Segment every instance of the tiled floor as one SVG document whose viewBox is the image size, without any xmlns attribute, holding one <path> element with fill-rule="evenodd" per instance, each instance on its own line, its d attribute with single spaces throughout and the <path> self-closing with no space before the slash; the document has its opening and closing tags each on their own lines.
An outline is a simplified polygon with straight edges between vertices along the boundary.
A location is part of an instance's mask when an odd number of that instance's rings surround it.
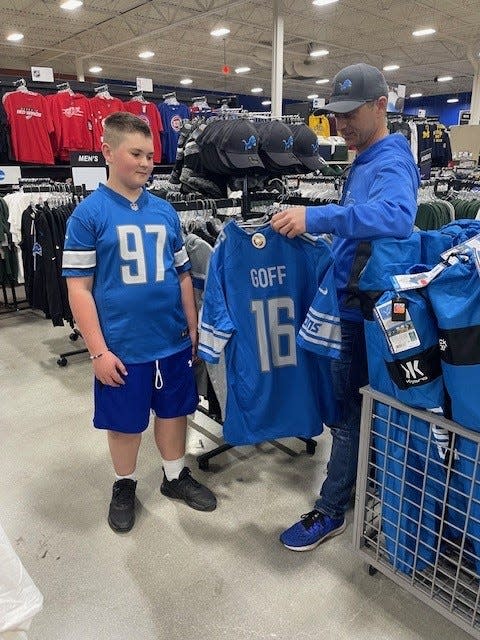
<svg viewBox="0 0 480 640">
<path fill-rule="evenodd" d="M 220 434 L 215 423 L 197 413 L 200 430 L 189 430 L 189 465 L 217 493 L 219 505 L 214 513 L 198 513 L 159 494 L 160 465 L 150 429 L 146 432 L 140 453 L 138 472 L 139 515 L 135 528 L 128 535 L 114 535 L 105 521 L 113 476 L 104 435 L 91 428 L 91 365 L 82 355 L 71 359 L 65 369 L 56 365 L 58 352 L 76 347 L 68 340 L 68 328 L 54 328 L 39 315 L 27 310 L 16 315 L 0 316 L 0 522 L 45 599 L 43 611 L 36 616 L 28 636 L 30 640 L 183 640 L 192 639 L 264 640 L 406 640 L 466 640 L 469 636 L 381 574 L 371 577 L 352 547 L 352 528 L 310 553 L 295 553 L 282 548 L 277 535 L 302 513 L 310 510 L 325 469 L 329 445 L 328 434 L 321 437 L 314 457 L 307 456 L 298 440 L 233 450 L 215 459 L 210 472 L 198 471 L 194 456 L 215 446 Z"/>
</svg>

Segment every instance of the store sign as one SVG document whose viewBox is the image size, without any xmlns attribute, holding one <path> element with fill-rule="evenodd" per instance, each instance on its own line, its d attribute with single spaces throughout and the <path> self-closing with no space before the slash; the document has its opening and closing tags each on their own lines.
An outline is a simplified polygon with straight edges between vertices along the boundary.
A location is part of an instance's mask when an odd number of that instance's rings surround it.
<svg viewBox="0 0 480 640">
<path fill-rule="evenodd" d="M 419 116 L 417 117 L 425 118 L 426 116 L 426 109 L 418 109 L 417 115 Z"/>
<path fill-rule="evenodd" d="M 137 77 L 136 79 L 137 91 L 153 92 L 153 80 L 149 78 L 145 78 Z"/>
<path fill-rule="evenodd" d="M 32 80 L 39 82 L 54 82 L 54 77 L 53 68 L 31 66 L 31 72 Z"/>
<path fill-rule="evenodd" d="M 432 149 L 426 149 L 420 152 L 419 165 L 420 175 L 422 180 L 426 180 L 430 178 L 431 174 L 432 160 Z"/>
<path fill-rule="evenodd" d="M 316 98 L 314 99 L 313 100 L 313 108 L 316 109 L 321 109 L 325 107 L 325 98 Z"/>
<path fill-rule="evenodd" d="M 72 170 L 72 176 L 74 185 L 80 187 L 84 184 L 86 191 L 92 191 L 97 188 L 100 182 L 105 183 L 107 179 L 107 172 L 105 160 L 102 153 L 93 151 L 83 151 L 81 152 L 71 152 L 70 159 L 70 163 Z"/>
<path fill-rule="evenodd" d="M 471 116 L 471 114 L 470 110 L 461 110 L 459 111 L 458 124 L 461 125 L 465 125 L 469 124 Z"/>
<path fill-rule="evenodd" d="M 19 184 L 19 180 L 21 177 L 21 171 L 19 166 L 0 166 L 0 185 L 8 185 Z"/>
</svg>

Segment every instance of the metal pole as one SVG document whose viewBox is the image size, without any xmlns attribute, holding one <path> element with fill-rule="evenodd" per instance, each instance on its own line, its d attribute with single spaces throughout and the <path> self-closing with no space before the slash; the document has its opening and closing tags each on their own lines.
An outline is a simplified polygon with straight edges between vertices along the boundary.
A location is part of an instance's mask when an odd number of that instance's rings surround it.
<svg viewBox="0 0 480 640">
<path fill-rule="evenodd" d="M 85 79 L 83 67 L 83 62 L 80 58 L 76 58 L 75 63 L 76 68 L 77 80 L 83 82 L 85 81 Z"/>
<path fill-rule="evenodd" d="M 272 51 L 272 77 L 271 92 L 272 100 L 271 111 L 273 116 L 282 116 L 283 77 L 283 58 L 284 36 L 284 19 L 282 14 L 283 4 L 283 0 L 273 0 L 273 28 Z"/>
<path fill-rule="evenodd" d="M 478 63 L 474 66 L 475 72 L 473 80 L 472 92 L 471 101 L 471 108 L 470 106 L 471 114 L 469 124 L 474 125 L 472 124 L 478 125 L 480 122 L 480 65 Z"/>
</svg>

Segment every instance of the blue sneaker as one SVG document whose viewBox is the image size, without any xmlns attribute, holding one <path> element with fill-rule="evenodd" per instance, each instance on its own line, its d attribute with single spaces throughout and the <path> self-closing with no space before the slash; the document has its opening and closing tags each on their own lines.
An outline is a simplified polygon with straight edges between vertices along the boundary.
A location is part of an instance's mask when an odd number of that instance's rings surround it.
<svg viewBox="0 0 480 640">
<path fill-rule="evenodd" d="M 280 535 L 280 540 L 286 548 L 296 551 L 305 551 L 313 549 L 325 540 L 343 532 L 347 526 L 344 518 L 334 519 L 315 509 L 310 512 L 301 516 L 301 520 L 297 522 Z"/>
</svg>

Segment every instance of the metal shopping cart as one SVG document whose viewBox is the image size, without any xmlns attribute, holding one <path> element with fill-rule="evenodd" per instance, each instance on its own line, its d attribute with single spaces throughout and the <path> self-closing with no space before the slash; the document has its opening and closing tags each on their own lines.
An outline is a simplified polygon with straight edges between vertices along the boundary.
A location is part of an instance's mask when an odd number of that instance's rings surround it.
<svg viewBox="0 0 480 640">
<path fill-rule="evenodd" d="M 480 435 L 434 413 L 414 409 L 366 386 L 362 390 L 363 400 L 354 525 L 354 547 L 366 562 L 372 575 L 378 570 L 476 638 L 480 638 Z"/>
</svg>

